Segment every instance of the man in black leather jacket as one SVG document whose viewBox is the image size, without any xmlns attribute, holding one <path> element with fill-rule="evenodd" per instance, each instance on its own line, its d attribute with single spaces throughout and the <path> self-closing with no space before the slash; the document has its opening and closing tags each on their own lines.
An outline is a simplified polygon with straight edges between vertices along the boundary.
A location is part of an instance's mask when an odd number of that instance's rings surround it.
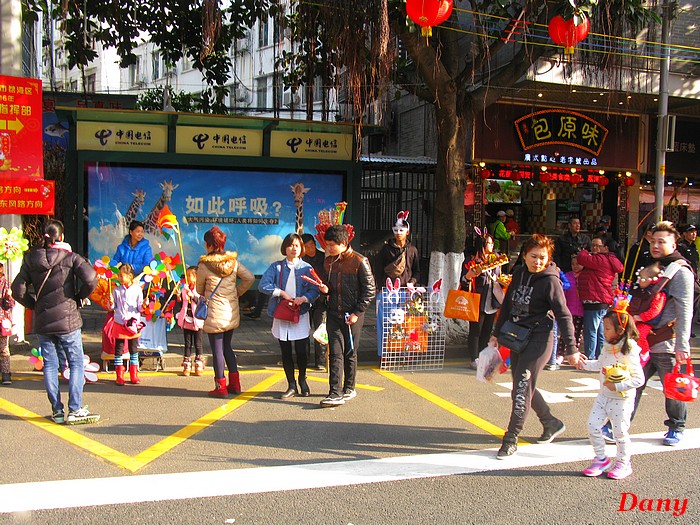
<svg viewBox="0 0 700 525">
<path fill-rule="evenodd" d="M 349 244 L 348 233 L 342 225 L 333 225 L 324 234 L 326 255 L 324 267 L 323 285 L 319 286 L 321 293 L 327 295 L 327 327 L 330 356 L 330 389 L 328 397 L 321 401 L 321 406 L 327 407 L 341 405 L 356 396 L 355 383 L 357 363 L 357 352 L 365 313 L 375 295 L 375 284 L 370 264 L 367 258 L 353 251 Z"/>
<path fill-rule="evenodd" d="M 570 216 L 568 223 L 568 231 L 558 237 L 555 242 L 554 261 L 561 270 L 566 273 L 571 271 L 571 258 L 583 249 L 591 251 L 591 240 L 587 235 L 580 233 L 581 227 L 580 218 L 576 216 Z"/>
</svg>

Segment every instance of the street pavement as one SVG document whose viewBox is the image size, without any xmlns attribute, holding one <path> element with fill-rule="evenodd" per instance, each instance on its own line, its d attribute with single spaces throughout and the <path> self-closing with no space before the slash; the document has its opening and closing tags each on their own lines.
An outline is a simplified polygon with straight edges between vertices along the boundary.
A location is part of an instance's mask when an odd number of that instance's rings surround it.
<svg viewBox="0 0 700 525">
<path fill-rule="evenodd" d="M 142 373 L 142 384 L 116 387 L 113 374 L 101 373 L 98 383 L 85 385 L 85 402 L 103 417 L 98 424 L 67 427 L 53 424 L 40 373 L 19 370 L 19 356 L 28 363 L 28 355 L 17 354 L 13 385 L 0 388 L 0 436 L 4 437 L 0 476 L 0 523 L 130 523 L 293 524 L 494 523 L 573 524 L 612 521 L 616 523 L 700 523 L 700 490 L 697 455 L 700 444 L 700 404 L 689 404 L 688 429 L 680 447 L 660 446 L 665 416 L 659 382 L 651 382 L 632 427 L 634 475 L 623 481 L 584 478 L 580 473 L 593 455 L 587 440 L 587 416 L 598 388 L 596 375 L 564 367 L 560 371 L 542 371 L 538 385 L 568 430 L 550 445 L 532 445 L 542 430 L 533 413 L 527 421 L 517 456 L 503 462 L 494 459 L 510 410 L 510 376 L 504 375 L 484 385 L 459 357 L 460 347 L 451 347 L 443 370 L 413 372 L 380 370 L 370 321 L 366 324 L 356 398 L 338 408 L 322 409 L 318 402 L 327 394 L 327 373 L 310 373 L 311 398 L 278 399 L 286 386 L 275 340 L 269 335 L 270 318 L 255 321 L 245 318 L 233 338 L 243 364 L 249 349 L 249 362 L 242 365 L 243 395 L 221 399 L 209 398 L 205 392 L 213 387 L 211 368 L 201 377 L 179 375 L 180 348 L 173 345 L 165 371 Z M 97 312 L 86 314 L 85 340 L 88 352 L 94 352 L 101 322 Z"/>
</svg>

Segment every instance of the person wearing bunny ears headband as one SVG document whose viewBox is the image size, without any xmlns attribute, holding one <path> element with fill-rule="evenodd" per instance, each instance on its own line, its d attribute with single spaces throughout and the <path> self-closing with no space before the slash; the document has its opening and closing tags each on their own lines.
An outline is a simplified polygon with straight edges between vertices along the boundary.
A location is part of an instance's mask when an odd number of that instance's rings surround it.
<svg viewBox="0 0 700 525">
<path fill-rule="evenodd" d="M 393 238 L 386 241 L 378 255 L 377 269 L 383 273 L 377 275 L 377 281 L 382 283 L 389 279 L 393 281 L 398 278 L 402 287 L 409 283 L 416 284 L 420 282 L 420 260 L 417 248 L 407 239 L 410 232 L 410 225 L 408 221 L 409 211 L 400 211 L 392 228 Z"/>
</svg>

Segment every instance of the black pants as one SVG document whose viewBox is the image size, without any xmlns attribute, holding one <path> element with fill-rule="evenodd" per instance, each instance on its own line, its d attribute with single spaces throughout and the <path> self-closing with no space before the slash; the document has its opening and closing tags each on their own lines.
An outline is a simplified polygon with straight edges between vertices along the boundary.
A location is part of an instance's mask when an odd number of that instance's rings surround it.
<svg viewBox="0 0 700 525">
<path fill-rule="evenodd" d="M 195 349 L 196 357 L 199 358 L 201 357 L 203 352 L 202 345 L 202 334 L 201 330 L 194 331 L 194 330 L 183 329 L 184 339 L 184 357 L 188 358 L 191 356 L 193 347 Z"/>
<path fill-rule="evenodd" d="M 557 420 L 551 413 L 550 408 L 536 387 L 536 382 L 540 372 L 551 356 L 553 345 L 552 332 L 547 340 L 532 340 L 520 354 L 511 353 L 511 367 L 513 382 L 513 387 L 511 395 L 512 401 L 512 407 L 510 419 L 507 430 L 506 437 L 515 438 L 521 433 L 525 422 L 531 408 L 535 411 L 541 423 L 545 426 Z"/>
<path fill-rule="evenodd" d="M 481 311 L 478 322 L 469 322 L 469 332 L 467 342 L 468 355 L 473 361 L 477 359 L 480 351 L 486 347 L 488 343 L 493 326 L 496 313 L 490 314 L 486 314 Z"/>
<path fill-rule="evenodd" d="M 355 386 L 357 363 L 357 350 L 359 346 L 361 332 L 364 322 L 364 314 L 360 315 L 357 322 L 351 326 L 347 325 L 344 320 L 328 313 L 326 322 L 329 340 L 330 362 L 330 373 L 329 378 L 330 390 L 329 395 L 335 396 L 342 395 L 344 390 L 354 390 Z"/>
<path fill-rule="evenodd" d="M 305 379 L 308 362 L 309 341 L 307 337 L 303 339 L 292 341 L 285 341 L 279 340 L 282 356 L 282 360 L 283 366 L 287 380 L 290 384 L 295 382 L 294 371 L 293 346 L 297 359 L 297 365 L 299 372 L 299 379 Z"/>
</svg>

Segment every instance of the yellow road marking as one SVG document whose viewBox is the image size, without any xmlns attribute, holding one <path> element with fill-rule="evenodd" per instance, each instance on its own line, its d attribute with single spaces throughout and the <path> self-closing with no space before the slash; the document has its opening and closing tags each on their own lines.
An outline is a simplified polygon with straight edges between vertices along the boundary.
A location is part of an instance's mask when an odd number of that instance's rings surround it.
<svg viewBox="0 0 700 525">
<path fill-rule="evenodd" d="M 457 406 L 394 373 L 382 370 L 375 367 L 374 370 L 381 375 L 419 396 L 488 433 L 498 437 L 503 437 L 505 430 L 476 415 L 472 412 Z"/>
<path fill-rule="evenodd" d="M 372 391 L 380 391 L 384 390 L 384 387 L 380 387 L 371 385 L 356 383 L 355 388 L 360 389 Z M 312 381 L 324 383 L 328 383 L 328 378 L 319 377 L 307 376 L 307 380 Z"/>
<path fill-rule="evenodd" d="M 20 418 L 101 458 L 132 472 L 137 471 L 152 461 L 227 415 L 266 390 L 284 377 L 284 373 L 275 373 L 226 403 L 222 406 L 215 409 L 133 457 L 125 454 L 72 430 L 70 426 L 58 425 L 22 407 L 4 399 L 0 398 L 0 409 Z"/>
</svg>

